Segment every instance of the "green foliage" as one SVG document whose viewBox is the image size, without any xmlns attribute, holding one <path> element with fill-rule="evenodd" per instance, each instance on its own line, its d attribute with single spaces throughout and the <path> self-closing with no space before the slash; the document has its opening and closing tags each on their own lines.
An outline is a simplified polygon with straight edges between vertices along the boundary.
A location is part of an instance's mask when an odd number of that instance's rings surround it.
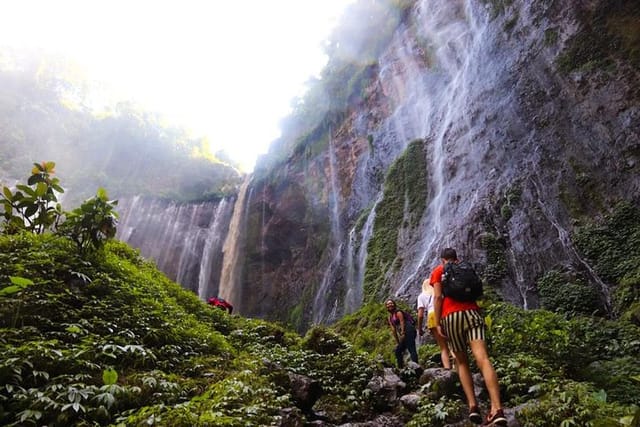
<svg viewBox="0 0 640 427">
<path fill-rule="evenodd" d="M 383 304 L 378 302 L 371 302 L 365 304 L 355 312 L 342 318 L 333 326 L 338 333 L 346 338 L 353 346 L 356 351 L 366 352 L 373 356 L 381 355 L 384 361 L 392 367 L 395 363 L 395 357 L 393 352 L 394 346 L 393 340 L 387 320 L 389 315 Z"/>
<path fill-rule="evenodd" d="M 117 219 L 118 215 L 114 209 L 118 201 L 109 201 L 105 189 L 99 189 L 95 197 L 87 200 L 78 208 L 67 214 L 65 220 L 58 230 L 59 234 L 64 235 L 68 237 L 75 242 L 80 253 L 83 254 L 90 250 L 97 250 L 101 248 L 107 240 L 115 237 Z"/>
<path fill-rule="evenodd" d="M 62 213 L 60 203 L 56 204 L 57 198 L 56 192 L 63 194 L 64 190 L 60 187 L 58 178 L 53 177 L 55 162 L 43 162 L 39 164 L 35 163 L 28 181 L 28 185 L 18 184 L 14 194 L 9 187 L 3 187 L 0 196 L 0 205 L 3 209 L 2 215 L 5 221 L 2 225 L 4 233 L 14 233 L 25 230 L 40 234 L 54 227 Z"/>
<path fill-rule="evenodd" d="M 116 232 L 117 213 L 113 210 L 118 201 L 109 201 L 105 189 L 99 189 L 95 197 L 86 201 L 78 208 L 71 212 L 63 212 L 59 203 L 53 208 L 52 204 L 58 200 L 55 192 L 63 192 L 58 179 L 50 177 L 54 172 L 55 162 L 42 162 L 42 164 L 34 164 L 32 174 L 28 179 L 28 185 L 36 185 L 35 189 L 25 185 L 16 185 L 17 190 L 14 195 L 8 187 L 4 187 L 0 202 L 4 207 L 4 221 L 2 225 L 4 233 L 11 234 L 22 231 L 27 231 L 40 234 L 46 231 L 54 231 L 58 234 L 68 237 L 76 243 L 78 251 L 81 255 L 85 255 L 91 250 L 99 250 L 107 240 L 113 238 Z M 61 225 L 57 224 L 62 216 L 67 216 Z"/>
<path fill-rule="evenodd" d="M 466 415 L 464 411 L 468 408 L 459 400 L 450 400 L 442 398 L 441 400 L 436 402 L 425 399 L 421 399 L 418 410 L 407 424 L 408 427 L 417 427 L 424 426 L 441 427 L 453 424 L 458 420 Z"/>
<path fill-rule="evenodd" d="M 587 315 L 604 313 L 600 295 L 594 287 L 587 284 L 581 279 L 569 277 L 556 270 L 548 271 L 542 278 L 537 281 L 537 285 L 541 306 L 546 309 L 571 316 L 578 314 Z"/>
<path fill-rule="evenodd" d="M 485 249 L 487 256 L 487 264 L 483 274 L 483 278 L 489 285 L 496 286 L 500 284 L 507 272 L 507 268 L 506 251 L 504 239 L 495 235 L 490 233 L 485 233 L 481 239 L 481 246 Z"/>
<path fill-rule="evenodd" d="M 322 326 L 314 326 L 306 334 L 302 342 L 302 347 L 320 354 L 332 354 L 347 348 L 347 344 L 344 338 L 327 328 Z"/>
<path fill-rule="evenodd" d="M 612 360 L 633 356 L 640 351 L 640 328 L 625 322 L 616 322 L 590 317 L 576 317 L 567 321 L 563 316 L 543 310 L 532 310 L 526 311 L 501 303 L 489 306 L 487 310 L 489 327 L 488 341 L 491 347 L 491 354 L 502 355 L 509 355 L 517 353 L 524 353 L 545 363 L 549 372 L 578 380 L 594 380 L 582 369 L 595 361 Z"/>
<path fill-rule="evenodd" d="M 381 299 L 388 290 L 388 275 L 401 267 L 403 259 L 397 258 L 398 237 L 402 229 L 415 230 L 427 206 L 428 184 L 425 144 L 424 140 L 414 140 L 408 146 L 403 155 L 399 157 L 389 169 L 385 181 L 383 198 L 376 208 L 373 233 L 368 245 L 364 284 L 365 301 L 373 301 Z"/>
<path fill-rule="evenodd" d="M 610 404 L 606 402 L 606 393 L 596 392 L 592 387 L 580 383 L 569 382 L 561 384 L 557 384 L 541 399 L 537 401 L 535 405 L 525 405 L 523 409 L 516 414 L 524 427 L 531 427 L 545 425 L 551 426 L 570 427 L 622 426 L 620 420 L 623 416 L 631 414 L 631 408 L 625 408 L 616 404 Z"/>
<path fill-rule="evenodd" d="M 552 367 L 543 360 L 527 353 L 514 353 L 508 354 L 496 353 L 496 359 L 494 366 L 499 379 L 503 400 L 514 406 L 536 397 L 546 388 L 546 384 L 555 378 L 559 378 L 559 372 L 552 369 Z"/>
<path fill-rule="evenodd" d="M 583 225 L 575 232 L 574 241 L 579 250 L 591 264 L 596 272 L 605 282 L 618 286 L 614 289 L 613 298 L 613 308 L 615 313 L 621 315 L 628 309 L 633 307 L 634 303 L 640 302 L 640 208 L 627 202 L 620 202 L 600 222 Z"/>
<path fill-rule="evenodd" d="M 583 27 L 576 35 L 569 40 L 567 49 L 557 60 L 558 69 L 565 74 L 578 69 L 586 70 L 607 68 L 613 65 L 616 61 L 621 59 L 627 61 L 636 66 L 640 65 L 640 30 L 637 25 L 637 20 L 640 15 L 640 6 L 635 2 L 604 2 L 592 11 L 581 16 Z"/>
<path fill-rule="evenodd" d="M 607 360 L 594 361 L 586 367 L 582 373 L 582 377 L 592 383 L 597 387 L 602 389 L 607 390 L 607 395 L 614 401 L 629 404 L 634 404 L 640 406 L 640 395 L 638 391 L 640 388 L 640 383 L 634 377 L 640 376 L 640 364 L 638 364 L 637 357 L 628 356 Z"/>
</svg>

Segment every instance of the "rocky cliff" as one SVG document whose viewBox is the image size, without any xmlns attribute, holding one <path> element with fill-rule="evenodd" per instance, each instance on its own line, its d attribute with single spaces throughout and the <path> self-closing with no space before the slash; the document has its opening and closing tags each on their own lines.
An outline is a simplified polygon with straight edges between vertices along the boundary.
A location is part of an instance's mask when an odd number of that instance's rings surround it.
<svg viewBox="0 0 640 427">
<path fill-rule="evenodd" d="M 598 218 L 622 199 L 638 205 L 640 142 L 640 5 L 630 1 L 419 0 L 355 2 L 363 10 L 376 5 L 380 27 L 375 50 L 359 45 L 349 57 L 346 43 L 336 43 L 327 70 L 303 106 L 308 116 L 315 114 L 317 121 L 298 120 L 296 130 L 286 129 L 246 182 L 233 212 L 236 231 L 229 235 L 225 255 L 232 251 L 234 260 L 222 286 L 242 314 L 287 321 L 303 329 L 311 323 L 330 322 L 362 305 L 392 295 L 413 299 L 443 246 L 454 246 L 462 257 L 476 262 L 490 287 L 511 303 L 526 307 L 538 306 L 536 281 L 548 271 L 572 272 L 598 291 L 605 311 L 611 284 L 602 281 L 574 245 L 572 235 L 581 224 Z M 325 89 L 324 105 L 319 100 L 317 88 Z M 372 11 L 359 21 L 376 21 Z M 339 80 L 343 86 L 336 91 L 329 85 Z M 375 58 L 365 58 L 363 52 L 375 52 Z"/>
</svg>

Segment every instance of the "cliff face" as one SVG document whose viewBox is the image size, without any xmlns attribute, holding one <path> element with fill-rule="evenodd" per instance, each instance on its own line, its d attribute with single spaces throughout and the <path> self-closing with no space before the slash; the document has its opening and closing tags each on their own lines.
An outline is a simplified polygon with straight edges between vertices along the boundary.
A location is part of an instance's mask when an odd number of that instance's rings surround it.
<svg viewBox="0 0 640 427">
<path fill-rule="evenodd" d="M 169 275 L 195 291 L 205 282 L 190 279 L 206 269 L 210 287 L 200 291 L 201 296 L 220 290 L 242 314 L 290 322 L 302 329 L 313 323 L 330 322 L 358 308 L 363 303 L 394 295 L 413 300 L 443 246 L 455 246 L 461 257 L 475 262 L 490 286 L 510 302 L 527 307 L 538 306 L 536 281 L 548 271 L 570 272 L 597 289 L 606 311 L 611 283 L 604 283 L 575 247 L 572 238 L 575 228 L 608 212 L 619 200 L 638 205 L 640 145 L 640 6 L 635 2 L 597 0 L 586 2 L 539 1 L 423 0 L 385 3 L 397 24 L 373 60 L 349 62 L 348 99 L 343 108 L 319 114 L 320 119 L 298 132 L 285 132 L 247 180 L 237 200 L 206 207 L 155 206 L 150 211 L 163 212 L 154 231 L 150 216 L 131 206 L 125 208 L 146 220 L 132 227 L 129 213 L 120 234 L 132 245 L 143 247 Z M 174 239 L 165 234 L 179 223 L 195 224 L 206 209 L 223 219 L 209 244 L 205 225 Z M 306 104 L 307 111 L 321 110 L 320 102 Z M 194 231 L 199 238 L 185 244 Z M 211 224 L 212 219 L 202 217 L 202 223 Z"/>
<path fill-rule="evenodd" d="M 462 257 L 476 261 L 493 286 L 510 302 L 529 307 L 537 306 L 535 281 L 551 268 L 577 270 L 594 286 L 598 286 L 606 303 L 608 288 L 592 272 L 571 243 L 571 233 L 583 220 L 596 218 L 622 199 L 637 203 L 640 144 L 640 93 L 637 51 L 639 42 L 638 7 L 630 2 L 593 2 L 527 1 L 499 2 L 433 0 L 416 2 L 409 9 L 373 68 L 373 77 L 337 122 L 326 125 L 316 138 L 296 147 L 284 161 L 258 170 L 249 186 L 242 277 L 237 284 L 243 296 L 239 305 L 243 313 L 287 320 L 299 325 L 330 321 L 354 309 L 365 300 L 375 300 L 390 294 L 414 298 L 442 246 L 455 246 Z"/>
<path fill-rule="evenodd" d="M 117 234 L 117 238 L 126 242 L 138 249 L 144 257 L 154 262 L 168 277 L 196 293 L 203 299 L 218 295 L 223 257 L 223 245 L 228 231 L 230 219 L 234 205 L 234 200 L 224 199 L 215 202 L 189 203 L 178 203 L 154 199 L 137 197 L 119 200 L 118 210 L 120 214 Z"/>
</svg>

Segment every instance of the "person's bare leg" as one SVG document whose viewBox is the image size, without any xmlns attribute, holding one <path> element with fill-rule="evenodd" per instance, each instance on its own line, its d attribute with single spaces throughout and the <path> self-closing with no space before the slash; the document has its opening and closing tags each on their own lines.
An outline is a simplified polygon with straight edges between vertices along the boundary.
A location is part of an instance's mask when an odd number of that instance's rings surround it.
<svg viewBox="0 0 640 427">
<path fill-rule="evenodd" d="M 454 351 L 454 355 L 456 360 L 457 368 L 458 375 L 464 391 L 469 407 L 477 406 L 477 403 L 474 391 L 473 382 L 469 365 L 468 357 L 466 351 L 458 352 Z"/>
<path fill-rule="evenodd" d="M 451 369 L 450 355 L 447 344 L 446 339 L 438 334 L 436 328 L 431 328 L 431 332 L 435 339 L 440 349 L 441 353 L 441 358 L 444 369 Z"/>
<path fill-rule="evenodd" d="M 497 410 L 502 408 L 500 397 L 499 385 L 496 373 L 488 356 L 486 344 L 484 340 L 472 340 L 470 343 L 471 350 L 474 356 L 476 363 L 482 374 L 490 398 L 491 408 L 491 414 L 494 414 Z"/>
</svg>

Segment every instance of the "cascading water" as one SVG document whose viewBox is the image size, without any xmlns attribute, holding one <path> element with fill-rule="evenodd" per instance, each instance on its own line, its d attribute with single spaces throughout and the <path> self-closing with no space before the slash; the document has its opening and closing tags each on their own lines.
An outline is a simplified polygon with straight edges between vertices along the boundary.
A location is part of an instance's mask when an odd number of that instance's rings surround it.
<svg viewBox="0 0 640 427">
<path fill-rule="evenodd" d="M 336 279 L 336 274 L 339 268 L 342 264 L 342 258 L 344 245 L 340 242 L 341 238 L 340 212 L 339 199 L 339 186 L 337 182 L 335 150 L 332 140 L 330 138 L 328 151 L 329 163 L 330 186 L 329 191 L 331 231 L 331 237 L 330 244 L 333 257 L 324 273 L 322 281 L 314 299 L 313 312 L 313 322 L 320 323 L 336 318 L 338 303 L 338 299 L 329 292 L 333 285 Z M 330 314 L 326 313 L 330 310 Z"/>
<path fill-rule="evenodd" d="M 230 216 L 230 203 L 225 199 L 214 201 L 190 204 L 186 203 L 181 204 L 159 200 L 135 197 L 133 198 L 120 200 L 118 207 L 120 218 L 117 237 L 121 240 L 140 250 L 143 257 L 154 260 L 161 271 L 184 287 L 198 293 L 202 298 L 202 293 L 207 291 L 207 286 L 216 286 L 221 266 L 214 261 L 221 258 L 221 238 L 226 235 Z"/>
<path fill-rule="evenodd" d="M 222 250 L 222 244 L 224 235 L 223 231 L 226 231 L 226 225 L 224 219 L 229 217 L 228 213 L 230 202 L 226 199 L 222 199 L 216 210 L 212 225 L 207 234 L 201 259 L 198 278 L 198 294 L 199 298 L 205 300 L 209 297 L 217 293 L 217 287 L 212 284 L 211 276 L 212 270 L 215 265 L 222 262 L 219 255 Z"/>
<path fill-rule="evenodd" d="M 241 288 L 240 290 L 242 270 L 243 266 L 240 260 L 244 251 L 244 235 L 246 220 L 249 204 L 245 202 L 251 180 L 249 175 L 244 181 L 241 187 L 236 201 L 234 207 L 228 233 L 223 246 L 223 263 L 219 287 L 219 295 L 230 302 L 235 308 L 236 312 L 240 312 L 241 308 Z"/>
<path fill-rule="evenodd" d="M 447 211 L 450 201 L 448 192 L 450 188 L 446 187 L 448 144 L 455 143 L 464 143 L 464 124 L 468 121 L 466 108 L 469 101 L 472 82 L 476 82 L 477 69 L 482 51 L 483 33 L 485 26 L 477 15 L 472 2 L 443 2 L 421 1 L 418 15 L 423 24 L 418 27 L 423 31 L 422 37 L 429 41 L 429 52 L 433 65 L 425 79 L 428 83 L 421 87 L 422 95 L 425 101 L 419 103 L 418 111 L 425 113 L 421 119 L 425 125 L 423 135 L 427 137 L 431 160 L 430 181 L 433 196 L 427 207 L 424 224 L 421 228 L 425 230 L 425 235 L 414 257 L 407 260 L 413 266 L 405 270 L 410 272 L 396 292 L 399 295 L 406 293 L 409 287 L 417 288 L 418 276 L 424 269 L 425 264 L 436 258 L 437 253 L 440 248 L 451 244 L 445 232 L 449 226 L 446 218 L 454 214 L 453 210 Z M 466 203 L 472 203 L 474 198 L 469 198 Z"/>
<path fill-rule="evenodd" d="M 345 298 L 343 315 L 349 314 L 355 311 L 362 305 L 363 299 L 363 287 L 366 257 L 367 257 L 367 247 L 373 231 L 373 226 L 375 217 L 376 207 L 382 199 L 382 191 L 370 211 L 360 233 L 360 237 L 358 240 L 358 233 L 355 227 L 349 232 L 349 241 L 347 253 L 347 292 Z"/>
</svg>

